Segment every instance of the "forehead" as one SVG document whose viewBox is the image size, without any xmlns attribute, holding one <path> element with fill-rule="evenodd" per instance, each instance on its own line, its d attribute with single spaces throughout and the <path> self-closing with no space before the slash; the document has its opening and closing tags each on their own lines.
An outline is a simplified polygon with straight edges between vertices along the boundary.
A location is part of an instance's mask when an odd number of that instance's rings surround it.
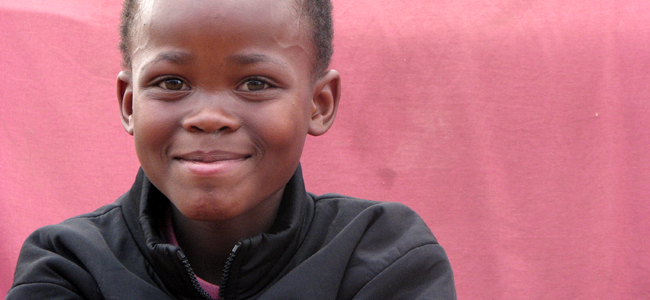
<svg viewBox="0 0 650 300">
<path fill-rule="evenodd" d="M 236 40 L 240 42 L 249 42 L 263 48 L 265 44 L 279 46 L 284 48 L 297 47 L 310 54 L 313 58 L 314 48 L 311 38 L 309 20 L 304 19 L 302 1 L 292 0 L 140 0 L 132 28 L 131 53 L 134 57 L 138 51 L 155 43 L 168 42 L 172 36 L 178 37 L 175 42 L 182 44 L 183 36 L 187 39 L 203 39 L 208 47 L 221 39 L 221 44 L 228 44 Z"/>
<path fill-rule="evenodd" d="M 136 34 L 144 32 L 153 25 L 164 24 L 170 24 L 174 26 L 182 26 L 189 18 L 192 23 L 210 26 L 217 24 L 221 21 L 236 20 L 240 23 L 248 23 L 251 27 L 264 28 L 272 27 L 285 30 L 305 29 L 310 20 L 305 20 L 301 0 L 139 0 L 135 12 L 134 25 L 132 29 Z M 222 22 L 220 30 L 228 30 L 228 22 Z"/>
</svg>

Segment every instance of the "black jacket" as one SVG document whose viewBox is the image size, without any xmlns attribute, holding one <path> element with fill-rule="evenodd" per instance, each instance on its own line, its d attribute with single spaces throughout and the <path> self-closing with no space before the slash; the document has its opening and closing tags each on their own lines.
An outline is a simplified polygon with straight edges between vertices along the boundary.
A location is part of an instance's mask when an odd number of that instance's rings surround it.
<svg viewBox="0 0 650 300">
<path fill-rule="evenodd" d="M 227 279 L 221 286 L 222 297 L 229 299 L 456 299 L 451 267 L 444 251 L 423 221 L 411 210 L 401 204 L 367 201 L 331 194 L 316 196 L 305 192 L 300 167 L 286 186 L 278 216 L 270 232 L 240 241 L 229 262 Z M 12 287 L 6 300 L 49 299 L 208 299 L 198 284 L 180 248 L 167 243 L 160 232 L 159 219 L 169 202 L 149 181 L 141 170 L 131 190 L 116 201 L 97 210 L 36 231 L 26 241 L 21 251 Z"/>
</svg>

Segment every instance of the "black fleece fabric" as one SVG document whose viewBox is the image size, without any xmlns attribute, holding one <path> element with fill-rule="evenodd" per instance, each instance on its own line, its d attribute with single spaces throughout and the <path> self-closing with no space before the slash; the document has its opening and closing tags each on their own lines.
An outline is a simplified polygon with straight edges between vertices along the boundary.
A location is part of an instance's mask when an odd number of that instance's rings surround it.
<svg viewBox="0 0 650 300">
<path fill-rule="evenodd" d="M 402 204 L 361 200 L 334 194 L 316 196 L 306 192 L 299 167 L 285 189 L 278 216 L 270 231 L 241 241 L 232 257 L 226 280 L 221 286 L 222 299 L 426 299 L 456 299 L 452 270 L 446 255 L 426 225 L 417 214 Z M 150 182 L 140 169 L 132 188 L 114 203 L 100 208 L 94 212 L 69 219 L 59 224 L 41 228 L 31 234 L 22 247 L 12 287 L 7 295 L 6 300 L 51 299 L 210 299 L 197 283 L 181 249 L 166 242 L 160 230 L 159 222 L 170 203 Z"/>
</svg>

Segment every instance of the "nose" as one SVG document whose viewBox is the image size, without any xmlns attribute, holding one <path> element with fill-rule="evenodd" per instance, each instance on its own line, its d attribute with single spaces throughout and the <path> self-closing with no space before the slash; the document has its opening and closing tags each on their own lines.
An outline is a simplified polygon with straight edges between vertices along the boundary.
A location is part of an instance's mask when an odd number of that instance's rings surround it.
<svg viewBox="0 0 650 300">
<path fill-rule="evenodd" d="M 197 108 L 189 115 L 183 119 L 182 125 L 184 129 L 190 132 L 220 133 L 236 131 L 240 127 L 241 122 L 237 116 L 232 113 L 231 109 L 230 109 L 223 104 L 229 100 L 223 99 L 198 99 Z"/>
</svg>

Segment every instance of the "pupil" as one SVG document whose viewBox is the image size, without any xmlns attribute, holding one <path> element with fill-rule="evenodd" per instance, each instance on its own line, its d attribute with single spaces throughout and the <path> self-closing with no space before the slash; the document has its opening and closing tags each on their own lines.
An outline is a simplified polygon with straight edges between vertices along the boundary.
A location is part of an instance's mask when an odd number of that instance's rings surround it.
<svg viewBox="0 0 650 300">
<path fill-rule="evenodd" d="M 247 86 L 249 90 L 253 91 L 257 90 L 261 90 L 265 87 L 265 83 L 261 81 L 257 80 L 251 80 L 247 82 Z"/>
<path fill-rule="evenodd" d="M 165 81 L 165 85 L 167 89 L 174 90 L 178 90 L 182 88 L 183 84 L 181 80 L 175 79 L 170 79 Z"/>
</svg>

